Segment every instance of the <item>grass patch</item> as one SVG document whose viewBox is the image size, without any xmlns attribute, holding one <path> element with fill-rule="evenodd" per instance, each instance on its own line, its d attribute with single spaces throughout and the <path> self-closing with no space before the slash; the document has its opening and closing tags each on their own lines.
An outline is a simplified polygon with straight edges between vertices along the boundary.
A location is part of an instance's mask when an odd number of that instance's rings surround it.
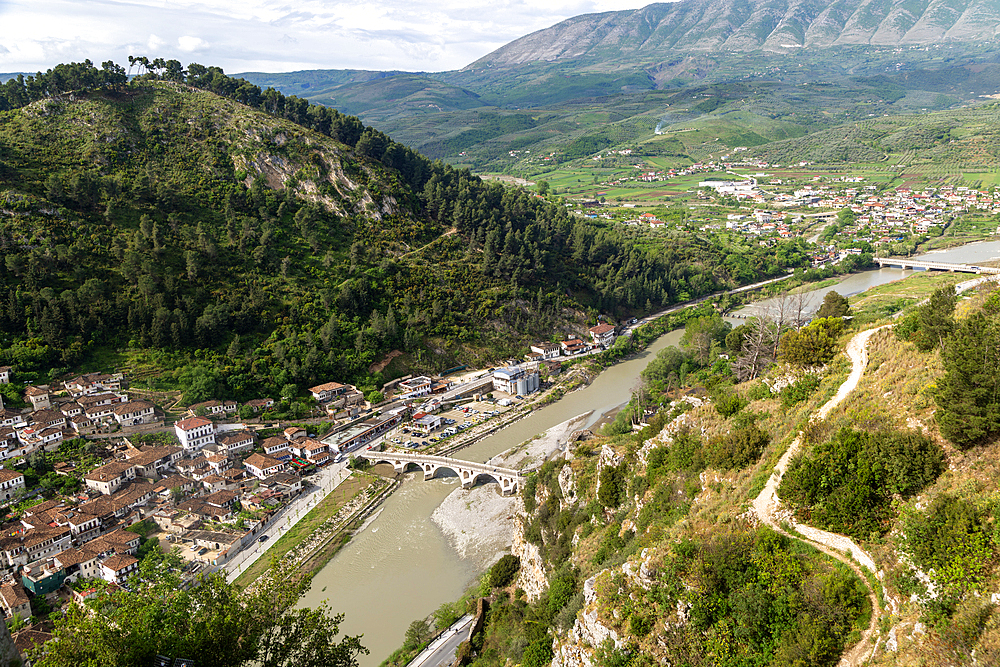
<svg viewBox="0 0 1000 667">
<path fill-rule="evenodd" d="M 272 544 L 270 548 L 237 578 L 235 582 L 238 586 L 244 587 L 252 583 L 269 569 L 271 556 L 284 558 L 287 553 L 294 549 L 331 518 L 346 504 L 360 492 L 367 488 L 373 481 L 370 477 L 353 474 L 306 514 L 296 525 Z"/>
</svg>

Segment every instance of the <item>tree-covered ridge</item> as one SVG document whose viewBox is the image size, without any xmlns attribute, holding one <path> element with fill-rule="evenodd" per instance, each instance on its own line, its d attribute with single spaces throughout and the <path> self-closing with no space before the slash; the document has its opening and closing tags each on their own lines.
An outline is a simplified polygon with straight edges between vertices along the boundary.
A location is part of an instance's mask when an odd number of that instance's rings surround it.
<svg viewBox="0 0 1000 667">
<path fill-rule="evenodd" d="M 659 236 L 571 216 L 563 206 L 428 160 L 338 112 L 247 87 L 217 70 L 193 65 L 182 76 L 145 74 L 125 85 L 88 84 L 70 94 L 52 83 L 38 100 L 0 114 L 0 247 L 0 327 L 5 332 L 0 359 L 26 373 L 77 366 L 105 348 L 150 348 L 178 355 L 160 360 L 169 367 L 195 363 L 174 379 L 200 377 L 201 394 L 246 397 L 335 376 L 374 389 L 368 368 L 391 349 L 402 349 L 424 365 L 448 367 L 462 354 L 512 355 L 529 338 L 548 338 L 568 308 L 623 314 L 650 309 L 782 272 L 807 260 L 804 248 L 794 241 L 772 250 L 749 244 L 740 247 L 682 232 Z M 451 350 L 424 358 L 431 339 Z"/>
</svg>

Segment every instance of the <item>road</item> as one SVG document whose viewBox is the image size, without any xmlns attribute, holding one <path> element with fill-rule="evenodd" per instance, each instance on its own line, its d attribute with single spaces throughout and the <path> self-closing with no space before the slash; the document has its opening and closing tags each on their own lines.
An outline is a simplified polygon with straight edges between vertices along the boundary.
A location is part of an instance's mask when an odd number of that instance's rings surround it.
<svg viewBox="0 0 1000 667">
<path fill-rule="evenodd" d="M 445 667 L 450 665 L 454 662 L 459 645 L 469 638 L 469 632 L 475 620 L 475 616 L 468 613 L 447 629 L 406 666 L 409 667 Z"/>
<path fill-rule="evenodd" d="M 268 540 L 262 543 L 258 541 L 253 542 L 222 566 L 228 582 L 232 582 L 248 567 L 267 552 L 277 539 L 295 525 L 321 500 L 338 487 L 338 486 L 351 475 L 344 462 L 324 468 L 309 478 L 309 490 L 302 493 L 282 509 L 272 521 L 268 529 L 262 533 L 268 535 Z"/>
<path fill-rule="evenodd" d="M 630 336 L 634 330 L 641 326 L 664 316 L 701 303 L 720 296 L 735 294 L 751 290 L 773 283 L 785 280 L 793 276 L 795 272 L 791 272 L 785 275 L 767 280 L 720 292 L 716 292 L 699 298 L 680 303 L 662 311 L 650 315 L 639 320 L 634 324 L 629 326 L 623 331 L 622 336 Z"/>
</svg>

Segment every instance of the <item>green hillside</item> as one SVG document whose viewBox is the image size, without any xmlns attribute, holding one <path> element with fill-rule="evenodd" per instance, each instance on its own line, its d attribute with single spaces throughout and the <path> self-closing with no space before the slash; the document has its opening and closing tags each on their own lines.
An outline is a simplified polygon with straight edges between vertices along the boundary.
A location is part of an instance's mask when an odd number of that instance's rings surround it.
<svg viewBox="0 0 1000 667">
<path fill-rule="evenodd" d="M 64 65 L 58 76 L 5 85 L 3 101 L 14 109 L 0 113 L 0 239 L 5 251 L 0 273 L 0 364 L 17 366 L 21 379 L 46 379 L 33 373 L 115 365 L 203 396 L 274 395 L 290 384 L 303 387 L 325 378 L 353 381 L 371 390 L 387 377 L 368 370 L 394 348 L 405 353 L 386 373 L 448 368 L 462 362 L 485 362 L 519 353 L 527 341 L 577 330 L 600 311 L 622 317 L 727 287 L 736 274 L 749 281 L 806 261 L 803 247 L 792 242 L 784 253 L 749 245 L 734 266 L 725 242 L 681 233 L 655 235 L 570 216 L 563 206 L 433 163 L 352 118 L 228 78 L 219 71 L 192 65 L 183 82 L 155 72 L 131 83 L 102 84 L 96 70 Z"/>
</svg>

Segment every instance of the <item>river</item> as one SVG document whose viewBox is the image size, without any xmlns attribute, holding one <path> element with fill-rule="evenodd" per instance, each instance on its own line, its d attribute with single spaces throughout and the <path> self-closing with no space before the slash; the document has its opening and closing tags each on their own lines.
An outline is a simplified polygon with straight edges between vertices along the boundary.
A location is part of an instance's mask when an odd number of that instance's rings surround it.
<svg viewBox="0 0 1000 667">
<path fill-rule="evenodd" d="M 313 608 L 326 599 L 333 613 L 345 613 L 341 633 L 365 635 L 362 642 L 372 653 L 359 657 L 360 667 L 375 667 L 403 643 L 405 632 L 411 621 L 425 617 L 445 602 L 456 600 L 483 568 L 480 562 L 462 559 L 430 517 L 433 512 L 458 485 L 457 477 L 436 478 L 426 482 L 411 472 L 397 491 L 384 502 L 380 514 L 314 577 L 311 588 L 300 604 Z M 592 411 L 587 426 L 593 425 L 602 415 L 627 403 L 641 371 L 661 349 L 679 342 L 683 329 L 660 336 L 645 352 L 605 369 L 590 385 L 571 393 L 506 428 L 455 454 L 456 458 L 483 461 L 577 415 Z"/>
<path fill-rule="evenodd" d="M 414 620 L 426 617 L 443 603 L 456 600 L 482 569 L 482 563 L 462 559 L 431 519 L 431 514 L 458 485 L 456 477 L 437 478 L 427 482 L 410 472 L 399 489 L 386 500 L 379 515 L 317 574 L 301 605 L 314 606 L 327 599 L 332 612 L 346 614 L 340 631 L 347 634 L 364 634 L 362 642 L 372 653 L 359 659 L 361 667 L 375 667 L 402 644 L 407 627 Z M 602 372 L 591 385 L 571 393 L 514 424 L 454 455 L 458 458 L 483 461 L 577 415 L 593 410 L 587 425 L 592 425 L 603 415 L 627 402 L 641 371 L 659 350 L 678 343 L 682 329 L 663 335 L 640 355 L 615 365 Z M 852 274 L 835 285 L 807 293 L 813 310 L 817 309 L 827 291 L 832 289 L 847 297 L 870 288 L 911 275 L 914 271 L 887 268 Z M 1000 256 L 1000 242 L 982 242 L 926 255 L 939 261 L 974 263 Z M 760 307 L 756 304 L 747 307 L 744 313 Z"/>
<path fill-rule="evenodd" d="M 836 284 L 804 293 L 804 313 L 813 314 L 820 306 L 826 293 L 832 290 L 846 297 L 856 295 L 873 287 L 912 275 L 916 271 L 893 268 L 882 268 L 848 275 Z M 913 258 L 944 262 L 974 264 L 1000 259 L 1000 241 L 986 241 L 968 244 L 950 249 L 934 251 Z M 743 323 L 746 318 L 775 308 L 778 298 L 771 298 L 750 304 L 732 313 L 726 319 L 735 325 Z"/>
</svg>

